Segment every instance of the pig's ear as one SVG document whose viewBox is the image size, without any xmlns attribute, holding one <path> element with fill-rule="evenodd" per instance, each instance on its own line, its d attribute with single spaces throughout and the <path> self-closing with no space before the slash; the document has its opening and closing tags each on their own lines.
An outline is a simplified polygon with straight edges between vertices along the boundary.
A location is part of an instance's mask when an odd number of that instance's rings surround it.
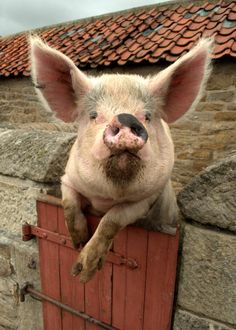
<svg viewBox="0 0 236 330">
<path fill-rule="evenodd" d="M 152 78 L 149 83 L 149 87 L 152 93 L 160 100 L 163 107 L 162 110 L 164 113 L 164 118 L 168 123 L 172 123 L 182 116 L 187 111 L 190 109 L 196 99 L 200 96 L 202 88 L 209 74 L 209 54 L 211 49 L 212 41 L 205 39 L 203 39 L 188 53 L 164 70 Z"/>
<path fill-rule="evenodd" d="M 57 117 L 67 122 L 72 121 L 78 116 L 78 108 L 77 103 L 80 97 L 88 92 L 91 88 L 91 82 L 89 78 L 79 70 L 71 60 L 60 52 L 50 47 L 44 43 L 37 37 L 30 37 L 31 50 L 32 78 L 37 92 L 44 103 L 49 106 L 50 109 L 55 112 Z"/>
</svg>

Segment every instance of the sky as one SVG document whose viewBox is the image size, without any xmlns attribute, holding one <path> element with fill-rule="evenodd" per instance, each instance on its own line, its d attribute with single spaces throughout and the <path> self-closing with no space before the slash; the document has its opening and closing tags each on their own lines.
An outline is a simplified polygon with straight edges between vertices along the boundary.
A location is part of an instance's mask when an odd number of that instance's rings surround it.
<svg viewBox="0 0 236 330">
<path fill-rule="evenodd" d="M 114 12 L 126 9 L 158 3 L 167 2 L 167 0 L 82 0 L 6 0 L 0 0 L 0 35 L 3 36 L 17 33 L 23 31 L 30 30 L 34 28 L 42 27 L 72 20 L 76 20 L 82 18 L 100 15 L 107 13 Z"/>
</svg>

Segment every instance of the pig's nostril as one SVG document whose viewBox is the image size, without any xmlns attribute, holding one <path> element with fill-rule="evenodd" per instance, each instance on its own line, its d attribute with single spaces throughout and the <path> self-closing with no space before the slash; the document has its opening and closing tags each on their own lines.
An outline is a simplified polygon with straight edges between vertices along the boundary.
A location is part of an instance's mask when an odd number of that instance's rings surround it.
<svg viewBox="0 0 236 330">
<path fill-rule="evenodd" d="M 130 126 L 132 127 L 130 128 L 132 133 L 138 136 L 140 136 L 140 135 L 142 132 L 142 127 L 140 126 L 132 125 L 134 126 Z"/>
<path fill-rule="evenodd" d="M 146 142 L 148 138 L 148 135 L 146 129 L 141 125 L 137 124 L 133 124 L 130 128 L 132 133 L 137 136 L 140 137 Z"/>
<path fill-rule="evenodd" d="M 111 127 L 111 134 L 114 136 L 118 134 L 120 130 L 118 127 Z"/>
</svg>

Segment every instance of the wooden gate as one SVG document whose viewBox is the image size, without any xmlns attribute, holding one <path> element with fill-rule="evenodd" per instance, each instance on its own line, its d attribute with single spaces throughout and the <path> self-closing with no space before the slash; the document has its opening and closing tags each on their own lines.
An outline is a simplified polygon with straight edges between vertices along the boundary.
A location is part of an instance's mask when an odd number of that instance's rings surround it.
<svg viewBox="0 0 236 330">
<path fill-rule="evenodd" d="M 94 278 L 86 284 L 80 284 L 79 278 L 70 276 L 70 270 L 77 256 L 78 252 L 73 249 L 64 222 L 63 211 L 58 202 L 38 201 L 37 205 L 38 217 L 38 227 L 31 226 L 31 235 L 38 236 L 42 293 L 47 296 L 76 310 L 84 313 L 114 328 L 122 330 L 166 330 L 171 328 L 172 310 L 174 295 L 179 234 L 172 236 L 157 232 L 153 232 L 132 226 L 128 227 L 120 232 L 114 242 L 112 250 L 109 254 L 102 270 L 98 271 Z M 97 330 L 103 327 L 85 320 L 50 302 L 43 300 L 44 330 Z M 91 232 L 95 230 L 98 218 L 89 216 L 88 221 Z"/>
</svg>

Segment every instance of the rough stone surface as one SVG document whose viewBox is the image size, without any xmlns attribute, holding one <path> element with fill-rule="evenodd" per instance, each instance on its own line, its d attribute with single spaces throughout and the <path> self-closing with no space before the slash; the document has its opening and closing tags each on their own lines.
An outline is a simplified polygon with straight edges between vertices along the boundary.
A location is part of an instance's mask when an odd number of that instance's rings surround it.
<svg viewBox="0 0 236 330">
<path fill-rule="evenodd" d="M 35 181 L 44 182 L 58 182 L 63 173 L 68 158 L 69 152 L 75 139 L 75 134 L 69 133 L 41 131 L 33 131 L 25 132 L 21 130 L 10 130 L 0 133 L 0 173 L 9 176 L 16 176 L 22 178 L 27 178 Z"/>
<path fill-rule="evenodd" d="M 36 289 L 40 290 L 39 268 L 38 253 L 37 245 L 35 241 L 23 242 L 18 238 L 16 236 L 7 234 L 5 231 L 0 231 L 0 257 L 7 258 L 11 265 L 12 272 L 8 276 L 0 277 L 0 329 L 6 329 L 23 330 L 30 329 L 41 330 L 43 329 L 42 320 L 42 309 L 41 302 L 35 300 L 27 296 L 25 303 L 20 303 L 19 298 L 19 288 L 27 281 L 33 284 Z M 35 270 L 31 266 L 33 260 L 35 263 Z"/>
<path fill-rule="evenodd" d="M 1 276 L 4 277 L 8 276 L 12 273 L 12 269 L 10 259 L 10 249 L 9 245 L 2 241 L 0 241 L 0 278 Z"/>
<path fill-rule="evenodd" d="M 173 328 L 173 330 L 225 330 L 231 330 L 235 329 L 224 324 L 216 322 L 212 320 L 194 315 L 194 314 L 178 309 L 175 313 Z"/>
<path fill-rule="evenodd" d="M 37 220 L 36 205 L 36 199 L 40 193 L 50 193 L 54 195 L 58 195 L 60 189 L 58 185 L 47 185 L 33 182 L 29 180 L 21 180 L 17 178 L 13 178 L 0 175 L 0 218 L 1 220 L 0 229 L 4 230 L 8 233 L 13 233 L 19 236 L 21 235 L 21 227 L 24 222 L 27 222 L 31 224 L 36 224 Z"/>
<path fill-rule="evenodd" d="M 186 217 L 202 223 L 214 225 L 223 228 L 234 231 L 236 231 L 236 154 L 231 156 L 230 156 L 214 165 L 209 167 L 203 172 L 192 180 L 192 182 L 185 187 L 180 193 L 178 197 L 178 200 L 181 210 Z"/>
<path fill-rule="evenodd" d="M 0 115 L 0 122 L 4 121 L 13 123 L 17 122 L 20 123 L 24 123 L 44 121 L 49 121 L 54 120 L 53 115 L 51 112 L 45 110 L 39 101 L 33 87 L 32 80 L 26 77 L 22 77 L 19 79 L 15 78 L 0 79 L 0 106 L 1 110 Z"/>
<path fill-rule="evenodd" d="M 207 96 L 207 101 L 211 102 L 212 100 L 213 102 L 217 101 L 232 102 L 234 98 L 234 91 L 219 91 L 210 93 L 209 94 L 208 98 Z"/>
<path fill-rule="evenodd" d="M 236 236 L 201 228 L 187 224 L 184 229 L 184 235 L 182 256 L 179 282 L 178 297 L 177 302 L 179 307 L 221 322 L 236 326 L 236 253 Z"/>
<path fill-rule="evenodd" d="M 40 281 L 39 262 L 38 250 L 37 245 L 35 241 L 27 242 L 20 242 L 18 238 L 17 240 L 13 241 L 11 245 L 12 249 L 11 256 L 12 254 L 12 264 L 15 270 L 15 277 L 19 287 L 21 287 L 26 281 L 32 283 L 35 289 L 41 291 Z M 17 330 L 23 330 L 28 329 L 41 330 L 43 329 L 42 304 L 41 302 L 34 299 L 29 296 L 27 296 L 24 303 L 19 303 L 18 307 Z M 31 266 L 35 264 L 35 269 Z"/>
<path fill-rule="evenodd" d="M 18 309 L 17 311 L 18 303 L 18 286 L 16 281 L 10 278 L 0 277 L 0 312 L 1 310 L 0 317 L 0 326 L 4 329 L 17 329 L 17 315 Z"/>
<path fill-rule="evenodd" d="M 0 132 L 5 130 L 8 129 L 20 129 L 26 131 L 53 131 L 66 132 L 73 133 L 77 133 L 78 128 L 78 124 L 77 122 L 71 123 L 65 123 L 61 121 L 61 122 L 50 123 L 44 122 L 21 123 L 14 123 L 0 122 Z"/>
</svg>

